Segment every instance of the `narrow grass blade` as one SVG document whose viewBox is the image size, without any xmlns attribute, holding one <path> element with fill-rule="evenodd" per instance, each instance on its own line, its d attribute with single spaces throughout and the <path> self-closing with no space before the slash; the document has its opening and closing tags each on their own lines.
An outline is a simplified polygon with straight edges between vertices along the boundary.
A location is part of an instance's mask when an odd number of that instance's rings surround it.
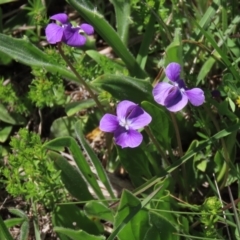
<svg viewBox="0 0 240 240">
<path fill-rule="evenodd" d="M 240 224 L 239 215 L 235 205 L 231 190 L 229 186 L 227 187 L 228 189 L 229 197 L 230 197 L 232 205 L 233 210 L 236 223 L 236 226 L 238 231 L 239 237 L 240 235 Z"/>
<path fill-rule="evenodd" d="M 240 128 L 240 123 L 238 123 L 223 130 L 217 133 L 208 139 L 209 140 L 204 141 L 195 148 L 192 150 L 191 150 L 178 161 L 176 162 L 166 169 L 167 172 L 170 173 L 172 172 L 184 163 L 198 152 L 200 151 L 209 145 L 222 138 L 229 135 Z"/>
<path fill-rule="evenodd" d="M 97 172 L 97 174 L 99 178 L 106 188 L 112 198 L 115 198 L 113 190 L 108 178 L 106 172 L 103 167 L 100 161 L 94 152 L 85 139 L 82 129 L 81 123 L 79 120 L 75 125 L 75 130 L 77 137 L 81 144 L 81 145 L 87 154 L 89 158 L 94 166 Z"/>
<path fill-rule="evenodd" d="M 136 60 L 137 58 L 137 61 L 141 67 L 143 69 L 144 69 L 147 61 L 149 49 L 149 47 L 152 41 L 155 31 L 155 24 L 156 18 L 152 11 L 151 14 L 149 21 L 147 25 L 145 35 L 144 33 L 143 38 Z M 158 9 L 159 7 L 160 1 L 155 1 L 155 7 L 153 8 Z"/>
<path fill-rule="evenodd" d="M 0 215 L 0 239 L 13 240 L 14 240 L 8 230 L 1 217 Z"/>
<path fill-rule="evenodd" d="M 230 70 L 235 79 L 238 79 L 238 73 L 235 68 L 228 59 L 228 58 L 221 49 L 210 34 L 201 27 L 200 25 L 196 23 L 198 27 L 202 33 L 206 38 L 212 45 L 213 47 L 217 52 L 220 56 L 223 61 L 228 69 Z"/>
<path fill-rule="evenodd" d="M 128 42 L 128 38 L 130 19 L 130 13 L 131 11 L 130 0 L 124 0 L 126 1 L 118 0 L 111 0 L 109 1 L 113 4 L 116 16 L 117 28 L 118 35 L 119 35 L 123 43 L 127 46 Z"/>
</svg>

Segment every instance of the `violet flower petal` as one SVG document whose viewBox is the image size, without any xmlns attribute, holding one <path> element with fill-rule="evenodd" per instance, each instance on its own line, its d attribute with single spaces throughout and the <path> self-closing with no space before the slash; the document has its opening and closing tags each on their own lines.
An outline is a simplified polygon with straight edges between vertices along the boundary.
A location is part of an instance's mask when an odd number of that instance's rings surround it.
<svg viewBox="0 0 240 240">
<path fill-rule="evenodd" d="M 78 47 L 83 46 L 86 42 L 86 37 L 80 34 L 79 32 L 79 28 L 73 28 L 69 26 L 70 27 L 66 27 L 64 31 L 64 37 L 63 41 L 68 45 L 74 47 Z"/>
<path fill-rule="evenodd" d="M 165 70 L 165 75 L 166 73 L 167 78 L 173 82 L 176 82 L 179 78 L 180 80 L 180 76 L 181 68 L 180 64 L 173 62 L 169 64 L 168 65 Z"/>
<path fill-rule="evenodd" d="M 147 125 L 151 122 L 152 118 L 151 116 L 140 107 L 139 106 L 135 106 L 133 110 L 131 112 L 127 118 L 130 122 L 130 127 L 133 129 L 139 129 Z"/>
<path fill-rule="evenodd" d="M 171 91 L 165 100 L 164 104 L 168 110 L 172 112 L 176 112 L 181 110 L 185 107 L 188 102 L 188 99 L 187 95 L 181 92 L 178 87 L 173 87 Z"/>
<path fill-rule="evenodd" d="M 170 84 L 165 82 L 160 82 L 162 83 L 158 83 L 154 88 L 152 92 L 153 96 L 155 101 L 161 105 L 165 105 L 164 103 L 170 91 L 173 87 L 174 86 Z"/>
<path fill-rule="evenodd" d="M 122 129 L 117 130 L 114 135 L 116 144 L 120 145 L 123 148 L 127 147 L 134 148 L 140 145 L 143 139 L 143 138 L 142 134 L 135 130 L 131 129 L 127 131 L 126 132 L 125 128 L 120 128 Z"/>
<path fill-rule="evenodd" d="M 185 92 L 191 104 L 195 106 L 199 106 L 203 104 L 205 100 L 204 92 L 199 88 L 192 88 L 194 89 L 186 90 Z"/>
<path fill-rule="evenodd" d="M 186 90 L 186 86 L 184 81 L 181 79 L 180 79 L 176 81 L 177 84 L 179 89 L 183 89 Z"/>
<path fill-rule="evenodd" d="M 117 130 L 119 126 L 119 123 L 116 116 L 111 114 L 106 114 L 101 118 L 99 127 L 101 131 L 108 132 L 113 132 Z"/>
<path fill-rule="evenodd" d="M 80 27 L 87 35 L 92 35 L 94 32 L 94 28 L 89 24 L 83 23 L 85 24 L 81 24 Z"/>
<path fill-rule="evenodd" d="M 58 25 L 54 23 L 49 23 L 51 24 L 48 24 L 45 30 L 46 38 L 48 42 L 52 44 L 57 44 L 55 43 L 61 42 L 63 35 L 64 29 Z"/>
<path fill-rule="evenodd" d="M 63 24 L 67 24 L 68 22 L 68 16 L 64 13 L 58 13 L 60 14 L 56 14 L 50 17 L 51 21 L 52 20 L 58 21 Z"/>
<path fill-rule="evenodd" d="M 126 100 L 119 102 L 116 109 L 117 116 L 119 120 L 121 119 L 125 119 L 129 114 L 134 107 L 138 105 L 130 101 Z"/>
</svg>

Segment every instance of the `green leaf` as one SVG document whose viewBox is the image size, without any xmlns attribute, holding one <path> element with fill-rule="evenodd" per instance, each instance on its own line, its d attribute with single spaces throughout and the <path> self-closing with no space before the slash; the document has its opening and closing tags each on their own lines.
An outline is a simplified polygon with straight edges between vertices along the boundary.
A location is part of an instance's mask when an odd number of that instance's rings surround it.
<svg viewBox="0 0 240 240">
<path fill-rule="evenodd" d="M 22 223 L 20 230 L 20 233 L 19 240 L 28 240 L 29 238 L 29 233 L 30 229 L 29 222 L 30 221 L 26 220 Z"/>
<path fill-rule="evenodd" d="M 99 186 L 95 176 L 91 170 L 91 169 L 80 148 L 75 139 L 71 137 L 64 137 L 60 138 L 57 138 L 51 141 L 44 144 L 44 147 L 53 150 L 57 150 L 61 147 L 65 147 L 69 148 L 69 149 L 78 168 L 88 184 L 90 185 L 96 194 L 100 199 L 105 199 L 102 192 L 100 187 Z"/>
<path fill-rule="evenodd" d="M 160 186 L 159 188 L 154 191 L 149 195 L 141 202 L 134 196 L 129 192 L 124 189 L 121 199 L 117 214 L 116 215 L 116 223 L 120 224 L 118 225 L 115 224 L 115 229 L 109 237 L 108 240 L 114 240 L 117 235 L 123 231 L 127 224 L 131 224 L 130 220 L 131 221 L 135 215 L 139 213 L 139 211 L 145 207 L 150 201 L 158 192 L 161 188 Z M 138 228 L 136 229 L 136 233 L 133 228 L 134 233 L 140 235 L 145 234 L 143 233 L 145 232 Z M 142 216 L 144 220 L 143 220 L 145 223 L 145 219 L 144 212 Z M 131 203 L 130 207 L 129 203 Z M 128 238 L 126 239 L 130 239 L 132 238 Z M 125 216 L 124 218 L 122 217 Z M 141 224 L 142 226 L 142 221 Z"/>
<path fill-rule="evenodd" d="M 5 106 L 4 105 L 0 103 L 0 121 L 2 121 L 8 123 L 12 125 L 23 125 L 25 123 L 25 119 L 20 115 L 15 113 L 9 113 Z M 1 45 L 0 47 L 1 49 Z"/>
<path fill-rule="evenodd" d="M 24 218 L 10 218 L 12 219 L 8 219 L 4 221 L 5 224 L 7 228 L 9 228 L 13 227 L 17 225 L 21 225 L 25 220 Z"/>
<path fill-rule="evenodd" d="M 75 240 L 83 239 L 84 240 L 103 240 L 107 239 L 103 236 L 97 236 L 91 235 L 86 232 L 82 230 L 74 230 L 66 228 L 59 227 L 55 227 L 54 230 L 55 232 L 63 234 L 69 237 L 70 239 Z"/>
<path fill-rule="evenodd" d="M 160 143 L 160 144 L 166 148 L 168 148 L 170 144 L 171 140 L 172 137 L 171 137 L 169 129 L 170 125 L 170 121 L 169 114 L 166 113 L 165 109 L 156 106 L 148 102 L 144 101 L 143 101 L 141 105 L 152 117 L 152 121 L 149 126 L 151 129 L 153 133 L 156 138 Z"/>
<path fill-rule="evenodd" d="M 9 126 L 8 125 L 0 127 L 0 142 L 2 143 L 6 141 L 9 137 L 12 130 L 12 126 Z"/>
<path fill-rule="evenodd" d="M 130 11 L 131 10 L 130 1 L 128 0 L 123 1 L 121 0 L 111 0 L 109 1 L 113 4 L 116 16 L 117 28 L 118 35 L 119 35 L 123 43 L 127 46 L 128 42 L 129 25 L 131 20 Z"/>
<path fill-rule="evenodd" d="M 225 34 L 220 34 L 220 39 L 217 44 L 218 48 L 219 49 L 214 48 L 218 51 L 213 51 L 212 55 L 216 56 L 214 57 L 210 56 L 208 60 L 203 64 L 197 78 L 197 83 L 198 85 L 200 81 L 204 79 L 209 72 L 213 66 L 217 59 L 221 60 L 221 57 L 225 63 L 225 64 L 230 66 L 229 63 L 230 63 L 227 58 L 226 55 L 225 51 L 221 50 L 219 53 L 220 46 L 221 47 L 229 37 L 229 35 L 235 31 L 236 26 L 240 21 L 240 17 L 238 16 L 236 16 L 232 21 L 231 23 L 224 33 Z M 205 35 L 206 37 L 211 43 L 214 42 L 214 35 L 208 32 L 206 32 L 202 29 L 199 27 L 201 32 L 202 31 Z M 234 68 L 232 68 L 232 74 L 236 77 Z"/>
<path fill-rule="evenodd" d="M 88 233 L 89 234 L 100 235 L 103 230 L 104 229 L 100 229 L 96 222 L 93 221 L 88 218 L 80 208 L 75 205 L 58 205 L 54 210 L 52 216 L 53 227 L 61 227 L 70 229 L 74 230 L 76 229 L 80 229 Z M 60 239 L 70 239 L 67 237 L 61 237 L 64 235 L 60 234 L 59 235 L 61 236 Z"/>
<path fill-rule="evenodd" d="M 151 93 L 152 91 L 152 87 L 149 81 L 145 80 L 138 79 L 126 76 L 118 75 L 107 74 L 102 76 L 101 76 L 92 82 L 93 86 L 98 87 L 108 92 L 114 97 L 120 100 L 126 100 L 126 99 L 139 103 L 144 100 L 148 100 L 153 101 L 153 98 Z"/>
<path fill-rule="evenodd" d="M 24 220 L 28 220 L 28 218 L 27 214 L 23 211 L 19 209 L 14 208 L 10 208 L 8 209 L 9 211 L 10 212 L 15 215 L 24 219 Z"/>
<path fill-rule="evenodd" d="M 208 160 L 206 159 L 202 159 L 196 163 L 196 165 L 197 169 L 198 169 L 203 172 L 205 172 L 207 167 Z"/>
<path fill-rule="evenodd" d="M 206 140 L 201 143 L 195 148 L 189 151 L 179 160 L 166 169 L 167 172 L 170 173 L 174 171 L 176 169 L 183 164 L 192 157 L 198 152 L 205 148 L 209 145 L 222 138 L 227 136 L 236 131 L 239 130 L 240 126 L 240 123 L 227 127 L 226 129 L 220 131 L 211 137 L 207 140 Z"/>
<path fill-rule="evenodd" d="M 122 164 L 124 168 L 128 173 L 131 180 L 133 184 L 137 187 L 144 183 L 146 179 L 150 179 L 152 176 L 149 166 L 149 162 L 147 161 L 147 157 L 141 147 L 135 148 L 125 148 L 123 149 L 119 147 L 117 147 L 118 155 Z"/>
<path fill-rule="evenodd" d="M 176 240 L 180 237 L 175 234 L 176 230 L 168 221 L 168 220 L 153 212 L 149 212 L 149 219 L 151 226 L 151 227 L 146 234 L 144 240 L 150 240 L 148 239 L 155 240 L 166 240 L 164 239 L 172 240 Z"/>
<path fill-rule="evenodd" d="M 214 38 L 210 33 L 206 31 L 197 23 L 196 24 L 197 26 L 208 41 L 213 47 L 217 53 L 218 54 L 219 54 L 222 60 L 226 66 L 231 72 L 235 79 L 238 79 L 238 73 L 235 68 L 236 67 L 232 66 L 231 62 L 228 58 L 228 56 L 224 54 L 224 53 L 218 45 L 214 39 Z M 198 78 L 198 83 L 201 79 Z"/>
<path fill-rule="evenodd" d="M 8 230 L 4 222 L 3 221 L 1 215 L 0 217 L 0 239 L 13 240 L 14 240 Z"/>
<path fill-rule="evenodd" d="M 175 29 L 174 38 L 171 44 L 166 48 L 166 52 L 164 64 L 166 67 L 169 63 L 173 62 L 176 62 L 183 66 L 183 62 L 182 49 L 181 29 L 179 28 L 177 28 Z"/>
<path fill-rule="evenodd" d="M 88 189 L 87 184 L 83 178 L 82 177 L 79 171 L 66 160 L 68 159 L 66 159 L 60 155 L 54 152 L 50 151 L 49 153 L 48 151 L 48 156 L 53 160 L 57 168 L 57 169 L 61 170 L 61 179 L 69 193 L 80 201 L 85 201 L 93 199 L 92 195 L 91 194 Z"/>
<path fill-rule="evenodd" d="M 17 1 L 19 0 L 1 0 L 0 3 L 0 5 L 3 4 Z"/>
<path fill-rule="evenodd" d="M 133 239 L 143 239 L 144 236 L 150 227 L 149 223 L 148 222 L 148 211 L 145 209 L 141 209 L 141 202 L 134 196 L 129 192 L 128 191 L 124 191 L 121 198 L 117 213 L 116 213 L 114 225 L 116 227 L 123 223 L 126 217 L 132 214 L 134 214 L 129 223 L 126 224 L 122 230 L 118 233 L 118 237 L 120 240 Z"/>
<path fill-rule="evenodd" d="M 65 116 L 63 117 L 61 117 L 55 120 L 54 121 L 50 129 L 51 133 L 51 137 L 58 137 L 71 136 L 75 136 L 74 127 L 74 126 L 76 122 L 79 118 L 75 116 L 69 116 L 71 117 Z"/>
<path fill-rule="evenodd" d="M 30 66 L 38 67 L 47 69 L 50 72 L 59 73 L 59 74 L 76 82 L 79 83 L 78 79 L 76 77 L 72 72 L 56 63 L 53 62 L 49 59 L 48 55 L 43 52 L 32 44 L 32 43 L 25 39 L 16 39 L 6 35 L 2 34 L 0 34 L 0 52 L 4 53 L 15 60 L 24 64 Z"/>
<path fill-rule="evenodd" d="M 90 201 L 84 206 L 84 210 L 87 215 L 87 216 L 101 219 L 107 221 L 112 222 L 114 221 L 113 212 L 109 207 L 105 205 L 100 202 L 94 201 Z"/>
<path fill-rule="evenodd" d="M 153 12 L 154 10 L 153 11 L 152 9 L 151 14 L 148 24 L 147 23 L 145 34 L 143 35 L 143 39 L 137 56 L 136 59 L 142 69 L 144 69 L 147 61 L 149 51 L 149 47 L 152 42 L 152 40 L 154 36 L 155 31 L 155 27 L 156 17 Z M 155 1 L 155 4 L 154 9 L 159 9 L 159 7 L 160 1 Z"/>
<path fill-rule="evenodd" d="M 134 76 L 139 77 L 139 78 L 143 78 L 147 77 L 147 73 L 142 69 L 141 68 L 133 56 L 121 40 L 119 36 L 115 31 L 109 24 L 105 19 L 104 16 L 99 13 L 91 2 L 86 0 L 69 0 L 68 2 L 71 4 L 74 9 L 78 11 L 81 16 L 88 22 L 94 26 L 94 28 L 99 35 L 111 46 L 116 54 L 125 62 L 126 66 L 133 77 Z"/>
<path fill-rule="evenodd" d="M 83 100 L 78 102 L 74 102 L 68 103 L 65 107 L 65 111 L 68 116 L 72 116 L 76 113 L 80 111 L 84 110 L 88 108 L 93 107 L 97 104 L 96 103 L 93 99 L 85 99 L 87 100 Z"/>
<path fill-rule="evenodd" d="M 93 150 L 89 145 L 85 139 L 82 129 L 82 126 L 80 121 L 78 121 L 75 125 L 75 130 L 77 137 L 81 144 L 81 145 L 87 154 L 89 158 L 94 166 L 96 170 L 98 177 L 104 185 L 112 198 L 115 198 L 115 196 L 113 192 L 112 187 L 108 178 L 106 172 L 103 167 L 100 161 L 96 155 L 95 154 Z"/>
<path fill-rule="evenodd" d="M 120 63 L 113 59 L 111 59 L 104 55 L 94 50 L 90 50 L 86 51 L 86 54 L 92 58 L 95 61 L 105 70 L 103 64 L 105 65 L 108 64 L 111 69 L 116 73 L 122 74 L 124 71 L 127 72 L 126 67 L 122 64 L 124 63 Z"/>
</svg>

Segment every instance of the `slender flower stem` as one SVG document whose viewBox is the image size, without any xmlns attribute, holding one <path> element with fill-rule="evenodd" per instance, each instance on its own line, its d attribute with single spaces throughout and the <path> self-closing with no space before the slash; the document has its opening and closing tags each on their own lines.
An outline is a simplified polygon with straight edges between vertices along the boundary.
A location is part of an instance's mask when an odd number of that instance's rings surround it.
<svg viewBox="0 0 240 240">
<path fill-rule="evenodd" d="M 170 164 L 165 153 L 163 152 L 165 151 L 162 151 L 161 147 L 155 137 L 152 133 L 149 127 L 145 126 L 147 127 L 144 127 L 145 130 L 156 147 L 158 151 L 164 160 L 164 165 L 169 166 L 170 166 Z"/>
<path fill-rule="evenodd" d="M 88 85 L 82 78 L 75 68 L 65 55 L 62 49 L 61 44 L 62 43 L 58 43 L 58 49 L 60 54 L 64 60 L 70 68 L 74 74 L 75 74 L 79 81 L 89 93 L 96 103 L 98 107 L 102 112 L 103 113 L 105 112 L 102 106 L 97 97 L 92 90 Z"/>
<path fill-rule="evenodd" d="M 177 141 L 178 144 L 180 157 L 184 156 L 183 155 L 183 153 L 181 141 L 179 129 L 177 123 L 176 118 L 174 114 L 170 112 L 171 117 L 173 122 L 174 127 Z"/>
</svg>

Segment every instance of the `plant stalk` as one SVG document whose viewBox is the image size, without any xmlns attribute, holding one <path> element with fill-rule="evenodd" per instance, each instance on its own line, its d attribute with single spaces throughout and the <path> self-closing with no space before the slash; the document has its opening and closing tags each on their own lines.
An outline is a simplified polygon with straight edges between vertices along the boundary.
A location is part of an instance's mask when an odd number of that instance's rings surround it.
<svg viewBox="0 0 240 240">
<path fill-rule="evenodd" d="M 61 44 L 62 43 L 58 43 L 58 49 L 60 54 L 64 60 L 70 68 L 73 73 L 75 74 L 79 81 L 89 93 L 93 99 L 96 103 L 96 104 L 103 114 L 105 112 L 103 108 L 103 107 L 99 101 L 97 97 L 92 90 L 88 85 L 82 78 L 75 68 L 65 55 L 62 49 Z"/>
</svg>

